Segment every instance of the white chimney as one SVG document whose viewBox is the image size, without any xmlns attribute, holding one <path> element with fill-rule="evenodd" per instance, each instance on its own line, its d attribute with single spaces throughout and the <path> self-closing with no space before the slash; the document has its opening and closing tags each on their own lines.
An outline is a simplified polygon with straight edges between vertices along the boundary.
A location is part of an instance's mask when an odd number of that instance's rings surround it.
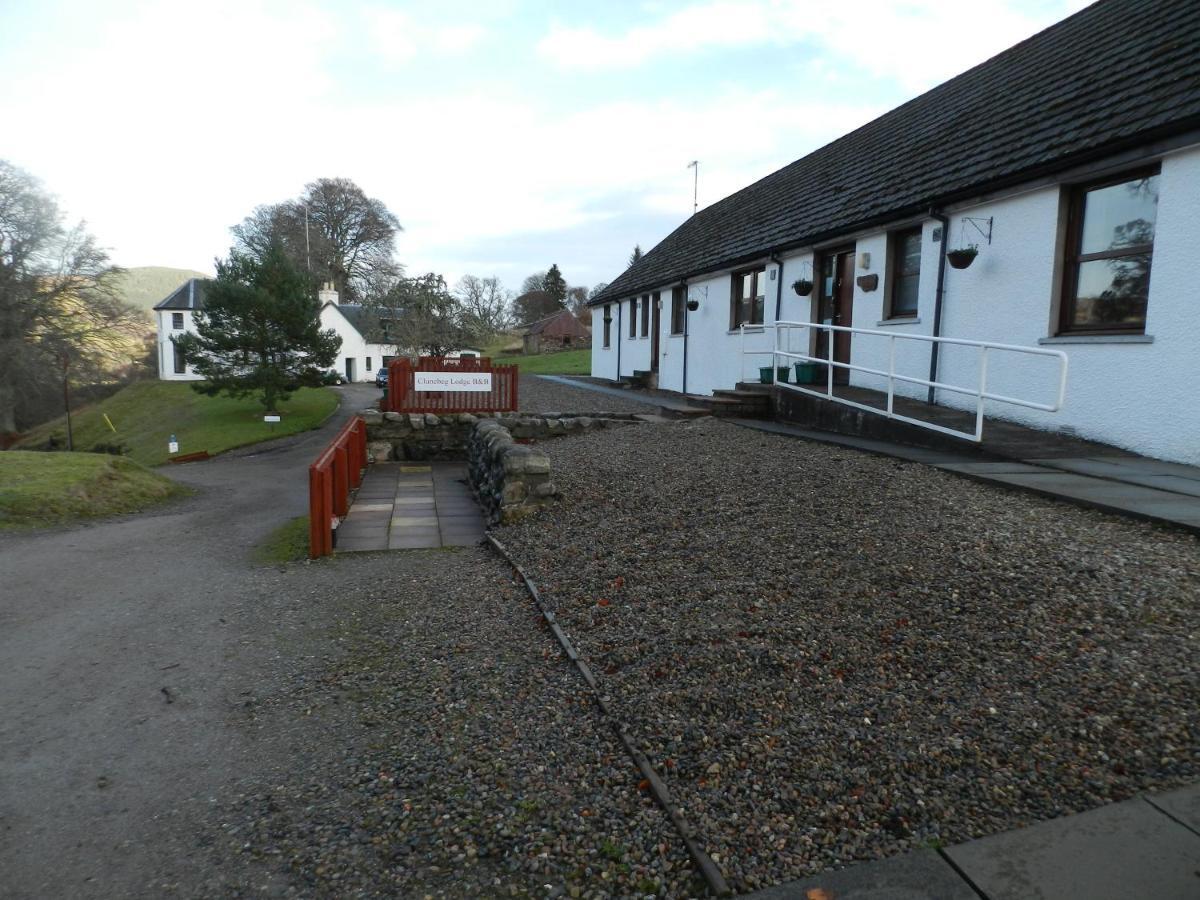
<svg viewBox="0 0 1200 900">
<path fill-rule="evenodd" d="M 333 282 L 326 282 L 322 287 L 318 294 L 319 300 L 323 307 L 327 302 L 338 306 L 339 300 L 339 294 L 334 288 Z"/>
</svg>

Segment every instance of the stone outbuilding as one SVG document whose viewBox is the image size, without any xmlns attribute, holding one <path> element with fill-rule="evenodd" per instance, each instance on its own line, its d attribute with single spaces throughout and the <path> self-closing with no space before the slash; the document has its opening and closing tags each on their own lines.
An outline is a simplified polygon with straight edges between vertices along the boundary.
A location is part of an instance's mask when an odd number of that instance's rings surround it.
<svg viewBox="0 0 1200 900">
<path fill-rule="evenodd" d="M 522 336 L 524 353 L 529 354 L 577 348 L 587 348 L 591 346 L 591 331 L 569 310 L 564 309 L 552 315 L 528 324 L 522 327 Z"/>
</svg>

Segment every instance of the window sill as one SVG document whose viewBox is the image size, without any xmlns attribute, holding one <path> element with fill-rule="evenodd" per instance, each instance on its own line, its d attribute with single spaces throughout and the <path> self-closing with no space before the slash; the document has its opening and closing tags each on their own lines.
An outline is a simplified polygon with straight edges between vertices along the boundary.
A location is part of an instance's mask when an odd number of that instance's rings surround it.
<svg viewBox="0 0 1200 900">
<path fill-rule="evenodd" d="M 745 327 L 745 333 L 763 333 L 765 329 L 762 324 L 757 323 L 752 325 L 748 324 Z M 735 327 L 726 333 L 730 335 L 738 335 L 742 333 L 742 327 Z"/>
<path fill-rule="evenodd" d="M 1053 336 L 1043 337 L 1038 340 L 1039 345 L 1070 344 L 1149 344 L 1154 342 L 1154 335 L 1141 334 L 1064 334 Z"/>
<path fill-rule="evenodd" d="M 921 323 L 921 318 L 914 316 L 909 317 L 898 317 L 881 320 L 876 323 L 876 327 L 907 325 L 915 325 Z"/>
</svg>

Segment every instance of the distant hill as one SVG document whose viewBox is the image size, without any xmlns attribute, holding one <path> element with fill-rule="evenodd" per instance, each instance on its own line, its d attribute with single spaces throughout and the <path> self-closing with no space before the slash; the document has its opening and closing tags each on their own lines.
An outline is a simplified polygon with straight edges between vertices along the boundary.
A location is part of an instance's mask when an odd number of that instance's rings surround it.
<svg viewBox="0 0 1200 900">
<path fill-rule="evenodd" d="M 208 278 L 212 275 L 192 270 L 151 266 L 127 269 L 120 284 L 120 292 L 126 302 L 146 311 L 148 318 L 152 318 L 150 312 L 155 304 L 166 298 L 173 291 L 191 278 Z"/>
</svg>

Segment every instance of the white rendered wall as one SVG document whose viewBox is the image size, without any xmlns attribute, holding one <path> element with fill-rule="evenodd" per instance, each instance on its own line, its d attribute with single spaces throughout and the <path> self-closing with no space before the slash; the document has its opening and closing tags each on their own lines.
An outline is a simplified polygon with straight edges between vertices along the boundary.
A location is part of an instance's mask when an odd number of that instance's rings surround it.
<svg viewBox="0 0 1200 900">
<path fill-rule="evenodd" d="M 998 404 L 988 406 L 989 413 L 1047 429 L 1067 428 L 1082 436 L 1158 458 L 1200 465 L 1200 289 L 1194 273 L 1200 257 L 1200 147 L 1170 155 L 1163 160 L 1145 333 L 1152 343 L 1123 343 L 1119 337 L 1081 337 L 1070 343 L 1052 342 L 1051 300 L 1055 287 L 1055 250 L 1060 190 L 1052 188 L 964 212 L 973 216 L 995 216 L 993 245 L 981 244 L 978 260 L 967 270 L 948 270 L 942 334 L 1036 346 L 1041 339 L 1051 338 L 1043 346 L 1067 352 L 1070 365 L 1065 406 L 1059 413 L 1047 413 Z M 988 379 L 990 389 L 1047 397 L 1047 366 L 1025 364 L 998 365 Z M 943 380 L 975 379 L 970 373 L 978 358 L 952 349 L 939 368 Z M 961 405 L 963 401 L 939 395 L 939 402 Z"/>
<path fill-rule="evenodd" d="M 952 250 L 962 243 L 978 243 L 980 256 L 965 271 L 946 267 L 941 334 L 945 336 L 1066 351 L 1070 366 L 1064 408 L 1055 414 L 989 402 L 986 414 L 1050 430 L 1061 430 L 1158 458 L 1200 465 L 1200 283 L 1195 274 L 1200 255 L 1200 148 L 1192 147 L 1163 158 L 1146 330 L 1149 342 L 1110 337 L 1081 337 L 1058 342 L 1053 319 L 1062 188 L 1054 186 L 951 212 L 946 238 Z M 740 380 L 755 380 L 767 356 L 743 357 L 741 335 L 729 329 L 730 273 L 694 279 L 686 288 L 700 308 L 688 314 L 687 392 L 701 394 L 732 387 Z M 869 292 L 854 284 L 853 326 L 890 333 L 932 334 L 940 244 L 932 240 L 937 221 L 922 223 L 922 259 L 916 318 L 885 320 L 889 237 L 882 231 L 853 239 L 856 255 L 855 277 L 878 274 L 878 288 Z M 991 353 L 988 389 L 1041 402 L 1053 401 L 1055 364 L 1048 360 L 995 352 Z M 628 337 L 629 302 L 625 297 L 620 321 L 613 305 L 613 348 L 593 347 L 593 373 L 606 378 L 616 376 L 616 341 L 622 343 L 620 375 L 649 368 L 649 338 Z M 801 276 L 820 281 L 807 251 L 784 258 L 780 320 L 812 321 L 814 298 L 797 296 L 790 285 Z M 660 388 L 683 391 L 683 338 L 670 335 L 670 286 L 662 286 Z M 977 384 L 979 351 L 942 345 L 939 380 L 971 387 Z M 929 346 L 924 342 L 896 341 L 896 372 L 925 378 L 929 373 Z M 887 370 L 888 338 L 857 335 L 852 340 L 852 363 Z M 776 284 L 769 276 L 775 264 L 767 264 L 766 323 L 775 321 Z M 992 220 L 992 243 L 963 222 L 963 216 Z M 767 330 L 747 335 L 747 349 L 773 347 L 774 334 Z M 973 409 L 972 399 L 940 390 L 937 402 Z M 882 390 L 884 379 L 853 373 L 852 383 Z M 924 398 L 925 387 L 897 384 L 898 393 Z M 602 335 L 602 308 L 596 308 L 592 325 Z M 871 254 L 866 268 L 859 265 L 863 252 Z"/>
<path fill-rule="evenodd" d="M 170 337 L 194 332 L 193 312 L 189 310 L 157 310 L 156 314 L 157 318 L 157 362 L 159 379 L 171 381 L 194 381 L 201 379 L 193 370 L 189 364 L 184 374 L 177 374 L 174 370 L 174 347 Z M 183 316 L 184 328 L 179 330 L 172 328 L 173 314 L 180 312 Z"/>
<path fill-rule="evenodd" d="M 328 304 L 322 308 L 320 315 L 320 323 L 322 330 L 333 329 L 342 340 L 337 359 L 332 367 L 345 378 L 347 357 L 355 360 L 355 381 L 362 382 L 373 381 L 384 355 L 393 356 L 398 355 L 395 346 L 367 342 L 357 330 L 338 309 L 336 305 Z M 371 370 L 366 370 L 366 361 L 369 357 L 371 361 Z"/>
<path fill-rule="evenodd" d="M 611 316 L 610 347 L 603 347 L 604 327 L 604 305 L 592 308 L 592 332 L 593 338 L 591 352 L 591 376 L 613 380 L 617 380 L 617 349 L 616 342 L 618 325 L 617 314 L 617 303 L 608 306 Z"/>
</svg>

